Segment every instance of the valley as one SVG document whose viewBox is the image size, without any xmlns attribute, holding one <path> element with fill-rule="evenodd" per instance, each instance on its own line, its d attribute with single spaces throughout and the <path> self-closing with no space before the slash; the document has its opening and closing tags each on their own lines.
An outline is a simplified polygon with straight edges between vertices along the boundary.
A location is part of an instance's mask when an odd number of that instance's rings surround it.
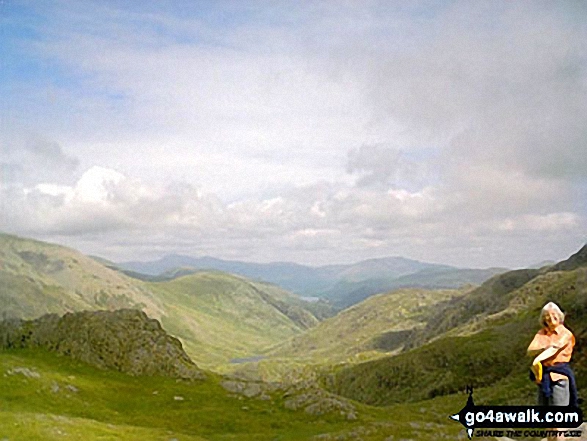
<svg viewBox="0 0 587 441">
<path fill-rule="evenodd" d="M 243 440 L 462 439 L 462 427 L 446 418 L 465 404 L 465 386 L 474 385 L 476 404 L 533 404 L 535 387 L 527 378 L 526 346 L 538 328 L 539 311 L 548 300 L 562 305 L 578 343 L 572 363 L 581 395 L 587 391 L 587 245 L 563 262 L 532 269 L 485 273 L 486 278 L 473 285 L 469 279 L 456 286 L 426 288 L 419 285 L 423 274 L 449 278 L 465 269 L 419 268 L 393 279 L 412 280 L 412 286 L 377 292 L 347 306 L 326 299 L 310 302 L 273 282 L 212 269 L 178 267 L 148 276 L 129 272 L 113 264 L 57 245 L 0 234 L 0 310 L 5 324 L 0 326 L 0 436 L 8 439 Z M 147 358 L 147 365 L 161 365 L 154 355 L 149 360 L 149 342 L 136 346 L 119 344 L 106 352 L 114 360 L 101 366 L 93 337 L 109 340 L 154 342 L 166 337 L 148 337 L 143 333 L 159 329 L 175 340 L 202 375 L 188 380 L 162 370 L 124 372 L 120 370 L 129 348 Z M 120 310 L 139 312 L 150 325 L 126 336 L 127 325 L 118 328 Z M 368 284 L 378 278 L 371 265 L 362 264 L 346 272 Z M 22 339 L 8 324 L 21 322 Z M 55 315 L 47 322 L 33 321 L 48 313 Z M 89 318 L 110 311 L 114 318 Z M 66 319 L 79 328 L 63 328 Z"/>
</svg>

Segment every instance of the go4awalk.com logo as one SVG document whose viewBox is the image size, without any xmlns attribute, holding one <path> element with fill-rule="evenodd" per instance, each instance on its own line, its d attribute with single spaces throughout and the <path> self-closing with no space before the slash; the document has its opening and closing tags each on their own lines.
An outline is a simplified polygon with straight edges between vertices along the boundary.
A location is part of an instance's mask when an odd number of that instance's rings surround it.
<svg viewBox="0 0 587 441">
<path fill-rule="evenodd" d="M 522 437 L 535 436 L 539 437 L 563 434 L 567 437 L 581 437 L 581 430 L 569 430 L 578 428 L 583 423 L 582 412 L 578 407 L 568 406 L 549 407 L 543 406 L 478 406 L 474 404 L 472 387 L 467 387 L 468 397 L 466 405 L 457 413 L 449 417 L 461 423 L 466 428 L 469 439 L 473 436 L 515 436 Z"/>
</svg>

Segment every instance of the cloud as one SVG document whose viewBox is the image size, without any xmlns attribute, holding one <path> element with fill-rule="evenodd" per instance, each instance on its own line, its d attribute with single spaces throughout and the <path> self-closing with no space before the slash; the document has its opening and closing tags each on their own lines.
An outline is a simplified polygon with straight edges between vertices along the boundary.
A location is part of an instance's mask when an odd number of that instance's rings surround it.
<svg viewBox="0 0 587 441">
<path fill-rule="evenodd" d="M 580 237 L 586 225 L 585 218 L 570 212 L 552 211 L 541 214 L 472 214 L 463 209 L 453 210 L 461 201 L 461 195 L 454 195 L 454 200 L 431 186 L 415 192 L 402 189 L 391 189 L 385 192 L 351 185 L 344 187 L 331 183 L 316 184 L 292 189 L 280 196 L 266 199 L 252 199 L 226 204 L 213 195 L 204 193 L 188 184 L 177 182 L 160 187 L 103 167 L 94 167 L 85 171 L 76 183 L 72 186 L 43 183 L 18 191 L 14 188 L 1 192 L 0 201 L 5 209 L 0 220 L 0 228 L 36 236 L 59 238 L 72 246 L 80 244 L 93 251 L 96 247 L 132 259 L 135 253 L 153 257 L 165 252 L 185 252 L 191 254 L 211 254 L 223 257 L 251 260 L 283 260 L 283 252 L 291 259 L 324 264 L 332 259 L 330 250 L 335 249 L 344 260 L 353 260 L 380 255 L 414 253 L 446 261 L 446 250 L 460 249 L 453 263 L 461 262 L 458 257 L 467 246 L 490 250 L 506 244 L 506 238 L 517 237 L 541 238 L 541 242 L 557 239 L 570 245 Z"/>
<path fill-rule="evenodd" d="M 587 177 L 587 29 L 581 19 L 587 11 L 579 3 L 443 2 L 312 4 L 285 1 L 274 5 L 244 4 L 130 6 L 62 1 L 54 6 L 30 6 L 43 18 L 32 37 L 16 36 L 24 58 L 37 69 L 0 91 L 12 105 L 2 112 L 21 118 L 20 127 L 35 127 L 35 131 L 7 127 L 1 140 L 1 228 L 73 241 L 97 252 L 148 254 L 179 251 L 262 260 L 296 260 L 322 263 L 391 254 L 460 264 L 515 264 L 545 251 L 562 258 L 584 240 L 587 211 L 584 206 Z M 28 139 L 22 133 L 45 133 Z"/>
<path fill-rule="evenodd" d="M 534 215 L 519 216 L 519 217 L 511 219 L 511 218 L 503 220 L 499 225 L 498 228 L 505 231 L 512 231 L 516 230 L 521 232 L 534 231 L 544 232 L 551 231 L 557 231 L 576 228 L 580 223 L 580 219 L 575 213 L 562 212 L 564 213 L 551 213 L 542 216 Z"/>
<path fill-rule="evenodd" d="M 4 183 L 23 184 L 29 184 L 33 182 L 50 181 L 62 182 L 68 179 L 70 175 L 76 171 L 80 161 L 74 156 L 66 152 L 59 143 L 37 135 L 25 134 L 21 131 L 10 133 L 10 129 L 8 133 L 0 134 L 0 147 L 2 170 L 2 179 Z"/>
<path fill-rule="evenodd" d="M 392 187 L 400 188 L 409 187 L 418 187 L 424 184 L 429 177 L 426 168 L 426 163 L 420 159 L 419 163 L 415 158 L 415 152 L 407 152 L 400 149 L 378 144 L 373 145 L 363 145 L 357 149 L 351 149 L 348 154 L 347 172 L 358 174 L 357 186 L 379 186 L 385 189 Z"/>
<path fill-rule="evenodd" d="M 38 184 L 31 188 L 23 188 L 20 193 L 14 190 L 5 196 L 9 203 L 20 209 L 12 211 L 8 228 L 17 226 L 23 231 L 66 236 L 136 230 L 150 230 L 187 227 L 195 229 L 204 229 L 212 225 L 217 220 L 212 215 L 215 208 L 215 201 L 204 197 L 195 189 L 185 185 L 171 184 L 164 188 L 159 188 L 145 184 L 136 179 L 129 178 L 114 170 L 101 167 L 93 167 L 83 173 L 79 180 L 72 186 L 44 183 Z"/>
<path fill-rule="evenodd" d="M 586 27 L 573 16 L 570 3 L 564 5 L 487 3 L 481 6 L 477 3 L 456 2 L 436 17 L 431 25 L 435 32 L 423 44 L 395 57 L 381 55 L 364 74 L 372 80 L 369 92 L 377 117 L 401 123 L 414 140 L 422 139 L 430 143 L 444 142 L 446 159 L 467 161 L 545 178 L 585 179 L 587 167 L 583 153 L 587 148 L 585 130 L 587 119 L 587 98 Z"/>
</svg>

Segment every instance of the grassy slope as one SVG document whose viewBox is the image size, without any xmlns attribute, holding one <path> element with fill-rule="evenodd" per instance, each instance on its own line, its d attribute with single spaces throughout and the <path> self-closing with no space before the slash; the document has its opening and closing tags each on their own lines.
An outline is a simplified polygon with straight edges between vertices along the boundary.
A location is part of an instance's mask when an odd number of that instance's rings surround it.
<svg viewBox="0 0 587 441">
<path fill-rule="evenodd" d="M 363 402 L 380 405 L 409 400 L 419 400 L 463 390 L 467 384 L 486 386 L 497 384 L 511 378 L 520 390 L 508 392 L 521 399 L 525 397 L 532 402 L 533 398 L 528 395 L 533 388 L 527 379 L 528 360 L 525 354 L 527 345 L 538 328 L 537 318 L 543 305 L 550 299 L 558 303 L 567 311 L 567 325 L 574 331 L 578 342 L 573 361 L 580 388 L 586 393 L 587 355 L 584 348 L 587 341 L 587 268 L 581 268 L 571 271 L 550 272 L 531 278 L 529 282 L 504 294 L 490 303 L 491 313 L 471 315 L 467 318 L 460 316 L 460 323 L 429 343 L 395 357 L 381 359 L 355 366 L 342 368 L 325 379 L 332 391 Z M 495 393 L 494 399 L 502 401 L 508 393 L 507 388 Z M 495 304 L 503 305 L 496 309 Z"/>
<path fill-rule="evenodd" d="M 435 304 L 460 296 L 462 292 L 450 290 L 431 291 L 419 289 L 406 289 L 374 296 L 341 312 L 336 316 L 323 321 L 317 326 L 303 334 L 295 337 L 271 351 L 269 355 L 276 357 L 290 358 L 305 362 L 332 363 L 375 356 L 379 353 L 396 350 L 401 347 L 402 336 L 405 332 L 421 326 Z M 395 341 L 394 336 L 400 337 Z"/>
<path fill-rule="evenodd" d="M 288 410 L 283 405 L 282 392 L 272 393 L 270 401 L 233 396 L 221 387 L 219 377 L 210 376 L 209 380 L 191 383 L 156 377 L 133 377 L 110 371 L 102 371 L 64 357 L 38 350 L 0 351 L 0 438 L 36 440 L 155 440 L 168 441 L 172 439 L 190 441 L 213 440 L 277 440 L 288 441 L 312 439 L 315 435 L 322 435 L 322 439 L 363 440 L 370 441 L 383 440 L 391 437 L 423 440 L 454 439 L 462 427 L 448 420 L 446 415 L 461 408 L 464 401 L 463 397 L 443 398 L 413 405 L 397 406 L 381 409 L 358 405 L 358 420 L 348 421 L 336 415 L 324 416 L 313 416 L 301 411 Z M 39 377 L 28 377 L 14 370 L 25 368 Z"/>
<path fill-rule="evenodd" d="M 184 340 L 186 350 L 196 361 L 205 366 L 227 362 L 233 358 L 256 355 L 265 348 L 301 332 L 305 327 L 294 321 L 263 298 L 275 294 L 261 289 L 242 278 L 221 273 L 197 273 L 170 281 L 147 284 L 150 288 L 166 306 L 167 313 L 162 319 L 163 326 L 172 334 Z"/>
<path fill-rule="evenodd" d="M 133 280 L 104 266 L 74 250 L 60 246 L 18 237 L 0 234 L 0 304 L 3 315 L 32 319 L 49 312 L 62 313 L 73 310 L 94 309 L 143 308 L 151 317 L 160 317 L 163 311 L 161 303 L 154 298 L 151 292 Z"/>
<path fill-rule="evenodd" d="M 50 312 L 61 314 L 70 311 L 127 308 L 143 309 L 151 317 L 160 319 L 168 330 L 182 340 L 189 355 L 199 364 L 209 367 L 218 363 L 225 363 L 232 358 L 256 355 L 262 349 L 276 344 L 316 324 L 317 320 L 305 307 L 305 302 L 273 285 L 251 282 L 243 278 L 220 273 L 201 273 L 165 282 L 148 283 L 129 277 L 71 249 L 38 241 L 0 234 L 0 313 L 5 317 L 13 316 L 31 319 Z"/>
</svg>

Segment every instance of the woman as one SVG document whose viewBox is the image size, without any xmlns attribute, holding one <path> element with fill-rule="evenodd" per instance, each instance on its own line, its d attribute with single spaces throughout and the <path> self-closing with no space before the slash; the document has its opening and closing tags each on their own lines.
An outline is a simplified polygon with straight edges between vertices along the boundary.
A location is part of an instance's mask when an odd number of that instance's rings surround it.
<svg viewBox="0 0 587 441">
<path fill-rule="evenodd" d="M 539 386 L 538 397 L 538 404 L 550 406 L 565 406 L 569 405 L 578 406 L 577 399 L 577 393 L 574 376 L 569 364 L 575 343 L 575 338 L 571 331 L 564 326 L 564 314 L 556 303 L 550 302 L 543 307 L 540 318 L 542 329 L 538 331 L 528 348 L 528 354 L 534 356 L 536 353 L 532 366 L 532 371 Z"/>
</svg>

